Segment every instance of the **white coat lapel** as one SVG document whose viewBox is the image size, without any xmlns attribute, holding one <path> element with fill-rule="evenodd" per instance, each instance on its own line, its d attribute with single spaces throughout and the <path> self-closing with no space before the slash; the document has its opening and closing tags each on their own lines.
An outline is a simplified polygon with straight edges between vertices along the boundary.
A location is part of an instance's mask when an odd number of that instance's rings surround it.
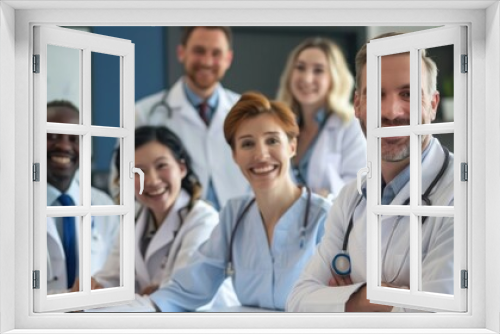
<svg viewBox="0 0 500 334">
<path fill-rule="evenodd" d="M 437 138 L 432 138 L 430 145 L 428 154 L 423 162 L 422 167 L 422 194 L 424 194 L 432 182 L 439 172 L 443 164 L 445 159 L 444 152 Z"/>
<path fill-rule="evenodd" d="M 135 234 L 135 266 L 136 280 L 139 284 L 139 286 L 145 286 L 149 285 L 150 279 L 145 260 L 141 253 L 140 249 L 141 239 L 148 220 L 149 212 L 148 208 L 143 208 L 143 209 L 137 220 Z"/>
<path fill-rule="evenodd" d="M 206 126 L 203 121 L 200 117 L 196 109 L 192 106 L 187 97 L 184 91 L 183 84 L 183 78 L 180 78 L 173 86 L 168 98 L 168 102 L 170 106 L 173 110 L 173 118 L 180 117 L 184 120 L 202 129 L 206 130 Z M 168 120 L 167 125 L 168 127 Z"/>
<path fill-rule="evenodd" d="M 219 97 L 218 104 L 209 126 L 208 132 L 209 136 L 220 136 L 220 134 L 223 130 L 223 126 L 225 118 L 230 109 L 232 108 L 233 104 L 229 99 L 226 92 L 219 83 L 217 87 Z"/>
<path fill-rule="evenodd" d="M 180 219 L 178 215 L 178 211 L 187 205 L 189 201 L 189 196 L 185 190 L 181 190 L 177 199 L 171 208 L 169 213 L 156 233 L 152 239 L 148 248 L 146 252 L 145 260 L 146 264 L 154 254 L 159 251 L 167 251 L 162 249 L 167 245 L 174 239 L 174 235 L 179 229 L 180 223 Z"/>
<path fill-rule="evenodd" d="M 312 153 L 308 170 L 308 186 L 312 189 L 316 190 L 320 188 L 323 183 L 323 178 L 327 175 L 326 168 L 329 167 L 325 164 L 325 160 L 329 157 L 331 151 L 338 151 L 332 148 L 337 144 L 335 138 L 335 134 L 338 130 L 338 129 L 342 124 L 341 120 L 335 115 L 330 115 L 328 118 L 326 123 L 320 133 Z"/>
<path fill-rule="evenodd" d="M 57 230 L 55 219 L 51 219 L 47 220 L 47 243 L 51 242 L 56 245 L 60 253 L 64 254 L 64 250 L 62 244 L 59 234 Z"/>
<path fill-rule="evenodd" d="M 391 205 L 403 205 L 406 200 L 410 197 L 410 182 L 407 182 L 395 197 L 390 204 Z"/>
</svg>

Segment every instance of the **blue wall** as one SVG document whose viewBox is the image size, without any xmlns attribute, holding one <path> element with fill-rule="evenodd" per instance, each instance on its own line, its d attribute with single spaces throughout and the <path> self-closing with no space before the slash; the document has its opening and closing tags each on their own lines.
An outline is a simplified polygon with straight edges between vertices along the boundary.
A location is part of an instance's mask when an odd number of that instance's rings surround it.
<svg viewBox="0 0 500 334">
<path fill-rule="evenodd" d="M 135 44 L 135 101 L 154 93 L 166 87 L 167 78 L 166 67 L 167 62 L 166 55 L 166 28 L 162 27 L 92 27 L 92 33 L 130 40 Z M 119 126 L 117 115 L 119 108 L 119 64 L 118 57 L 93 53 L 92 60 L 92 125 Z M 111 153 L 114 148 L 114 141 L 96 137 L 93 141 L 93 170 L 105 172 L 109 170 Z"/>
</svg>

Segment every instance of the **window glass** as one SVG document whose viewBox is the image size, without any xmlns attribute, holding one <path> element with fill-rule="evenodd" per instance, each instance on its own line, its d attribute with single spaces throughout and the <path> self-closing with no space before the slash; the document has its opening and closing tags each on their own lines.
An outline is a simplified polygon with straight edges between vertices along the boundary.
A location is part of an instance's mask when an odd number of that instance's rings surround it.
<svg viewBox="0 0 500 334">
<path fill-rule="evenodd" d="M 426 142 L 435 141 L 435 147 L 428 146 L 423 153 L 423 158 L 420 164 L 421 175 L 420 180 L 420 193 L 421 205 L 426 206 L 454 206 L 454 168 L 448 168 L 450 163 L 453 163 L 453 152 L 437 138 L 432 135 L 420 136 L 421 142 Z M 443 192 L 443 196 L 432 196 L 436 191 Z M 453 141 L 454 133 L 444 135 L 450 136 Z M 431 197 L 435 198 L 432 201 Z M 448 194 L 446 197 L 444 193 Z"/>
<path fill-rule="evenodd" d="M 91 263 L 91 275 L 95 277 L 100 277 L 102 281 L 101 284 L 106 288 L 121 286 L 121 269 L 120 271 L 121 255 L 120 228 L 120 216 L 114 215 L 110 216 L 104 215 L 102 216 L 92 216 Z M 112 246 L 107 244 L 112 242 Z M 111 236 L 108 238 L 105 236 Z"/>
<path fill-rule="evenodd" d="M 81 158 L 80 146 L 81 148 L 82 136 L 74 135 L 51 133 L 47 133 L 47 206 L 78 206 L 82 205 L 80 185 L 79 169 Z M 70 200 L 63 202 L 59 199 L 61 195 L 68 195 Z M 61 109 L 55 113 L 70 113 L 73 111 L 65 111 Z"/>
<path fill-rule="evenodd" d="M 453 277 L 454 257 L 453 249 L 454 245 L 453 230 L 454 221 L 453 217 L 419 217 L 422 223 L 421 224 L 420 240 L 421 260 L 420 265 L 422 269 L 419 282 L 419 291 L 447 294 L 453 295 L 454 275 Z M 434 238 L 428 237 L 432 234 L 438 236 Z"/>
<path fill-rule="evenodd" d="M 454 56 L 453 45 L 448 45 L 437 47 L 425 49 L 426 56 L 433 61 L 424 61 L 423 65 L 427 71 L 423 71 L 421 78 L 423 88 L 424 84 L 428 88 L 423 91 L 422 102 L 424 114 L 424 119 L 431 117 L 433 123 L 454 122 Z M 435 111 L 435 115 L 430 111 L 436 101 L 432 96 L 437 92 L 439 95 L 439 102 Z M 434 75 L 437 70 L 437 76 Z"/>
<path fill-rule="evenodd" d="M 81 291 L 79 284 L 75 284 L 80 278 L 80 272 L 79 267 L 82 260 L 80 249 L 81 242 L 79 241 L 82 220 L 80 216 L 69 216 L 65 217 L 47 217 L 47 295 L 69 293 L 74 286 L 76 291 Z"/>
<path fill-rule="evenodd" d="M 81 107 L 81 50 L 77 49 L 53 45 L 47 45 L 47 103 L 58 101 L 70 102 L 79 111 Z M 48 122 L 67 123 L 62 119 L 52 119 Z M 75 124 L 81 124 L 81 118 Z"/>
<path fill-rule="evenodd" d="M 383 205 L 410 205 L 410 181 L 411 177 L 410 172 L 410 165 L 408 164 L 393 172 L 382 167 L 382 172 L 380 176 L 381 191 L 380 204 Z M 410 159 L 410 136 L 399 136 L 397 137 L 382 137 L 379 141 L 380 145 L 381 163 L 388 162 L 392 163 L 396 162 L 407 161 Z"/>
<path fill-rule="evenodd" d="M 101 126 L 120 127 L 120 57 L 118 56 L 100 53 L 96 52 L 92 52 L 92 121 L 91 125 Z"/>
<path fill-rule="evenodd" d="M 119 205 L 123 203 L 120 197 L 120 172 L 122 169 L 120 158 L 120 139 L 111 137 L 92 136 L 91 142 L 93 155 L 92 156 L 91 181 L 93 187 L 100 191 L 92 191 L 91 205 Z M 116 165 L 117 167 L 116 173 L 110 171 L 110 167 Z M 112 201 L 109 200 L 108 196 L 102 196 L 102 192 L 111 197 Z"/>
<path fill-rule="evenodd" d="M 382 286 L 397 286 L 399 287 L 407 285 L 410 277 L 410 239 L 409 216 L 402 216 L 380 215 L 379 219 L 381 235 L 381 252 L 380 257 L 382 266 L 380 276 L 380 281 Z"/>
</svg>

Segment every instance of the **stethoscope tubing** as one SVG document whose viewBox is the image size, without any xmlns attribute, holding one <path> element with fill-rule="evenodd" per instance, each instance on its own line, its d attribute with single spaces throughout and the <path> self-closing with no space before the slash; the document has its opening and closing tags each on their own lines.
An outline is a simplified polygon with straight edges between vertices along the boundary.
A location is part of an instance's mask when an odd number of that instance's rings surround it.
<svg viewBox="0 0 500 334">
<path fill-rule="evenodd" d="M 155 114 L 157 109 L 161 107 L 165 108 L 167 112 L 167 117 L 170 119 L 172 117 L 172 113 L 173 111 L 167 101 L 170 93 L 169 90 L 165 90 L 160 100 L 152 105 L 148 113 L 148 119 L 151 119 L 153 114 Z"/>
<path fill-rule="evenodd" d="M 343 242 L 342 251 L 333 258 L 330 264 L 331 268 L 335 274 L 342 276 L 349 275 L 351 272 L 351 260 L 347 250 L 350 236 L 353 226 L 353 218 L 356 210 L 363 198 L 363 195 L 360 195 L 356 205 L 354 206 L 344 238 Z M 429 197 L 431 192 L 440 180 L 444 174 L 448 165 L 450 152 L 446 147 L 441 145 L 445 156 L 443 163 L 438 173 L 435 177 L 422 196 L 422 200 L 427 206 L 431 206 L 432 203 Z M 385 251 L 383 257 L 383 265 L 385 261 L 395 229 L 399 225 L 399 221 L 403 218 L 399 215 L 397 222 L 393 228 Z M 399 275 L 401 271 L 409 252 L 409 247 L 406 251 L 401 264 L 393 280 L 386 283 L 393 283 Z M 346 257 L 349 268 L 347 269 L 339 269 L 337 264 L 341 257 Z M 402 205 L 408 205 L 411 198 L 408 198 Z M 421 220 L 423 225 L 428 217 L 424 216 Z"/>
<path fill-rule="evenodd" d="M 244 208 L 240 215 L 238 217 L 235 225 L 231 232 L 231 234 L 229 242 L 227 262 L 225 272 L 226 277 L 232 277 L 235 273 L 233 262 L 233 244 L 235 239 L 235 235 L 239 225 L 245 215 L 246 215 L 250 208 L 255 202 L 255 198 L 252 198 Z M 301 239 L 299 242 L 300 249 L 304 246 L 305 240 L 306 229 L 309 217 L 309 213 L 311 204 L 311 190 L 306 186 L 307 196 L 307 201 L 306 208 L 304 216 L 303 224 L 301 227 Z"/>
</svg>

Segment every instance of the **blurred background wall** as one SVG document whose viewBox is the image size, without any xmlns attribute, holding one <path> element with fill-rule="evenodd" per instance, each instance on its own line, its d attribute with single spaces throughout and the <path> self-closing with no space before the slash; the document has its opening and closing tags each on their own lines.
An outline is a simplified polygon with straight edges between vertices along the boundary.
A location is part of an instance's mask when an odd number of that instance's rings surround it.
<svg viewBox="0 0 500 334">
<path fill-rule="evenodd" d="M 222 83 L 231 90 L 241 93 L 250 90 L 256 90 L 274 98 L 278 88 L 280 76 L 289 53 L 295 46 L 308 37 L 317 36 L 327 37 L 335 41 L 342 49 L 353 73 L 355 54 L 365 41 L 382 33 L 393 31 L 408 32 L 427 29 L 432 27 L 371 27 L 355 26 L 333 27 L 250 27 L 233 27 L 234 60 Z M 104 26 L 100 27 L 70 27 L 98 34 L 130 40 L 135 44 L 135 101 L 171 86 L 183 73 L 183 67 L 177 62 L 176 49 L 180 39 L 181 27 L 127 27 Z M 119 75 L 120 63 L 118 57 L 93 53 L 92 58 L 92 125 L 119 126 Z M 106 190 L 111 155 L 116 144 L 115 140 L 107 138 L 92 138 L 92 169 L 93 185 Z M 441 92 L 442 102 L 444 97 L 453 97 L 453 63 L 449 61 L 454 50 L 442 48 L 431 53 L 440 70 L 438 77 L 438 88 Z M 78 97 L 68 91 L 68 85 L 72 85 L 71 81 L 79 78 L 67 78 L 57 73 L 65 70 L 63 64 L 55 56 L 53 69 L 48 73 L 52 80 L 49 86 L 49 99 L 56 98 L 68 99 L 79 105 Z M 446 135 L 439 139 L 453 151 L 453 135 Z M 453 120 L 451 110 L 451 119 L 439 107 L 438 116 L 439 121 Z"/>
</svg>

